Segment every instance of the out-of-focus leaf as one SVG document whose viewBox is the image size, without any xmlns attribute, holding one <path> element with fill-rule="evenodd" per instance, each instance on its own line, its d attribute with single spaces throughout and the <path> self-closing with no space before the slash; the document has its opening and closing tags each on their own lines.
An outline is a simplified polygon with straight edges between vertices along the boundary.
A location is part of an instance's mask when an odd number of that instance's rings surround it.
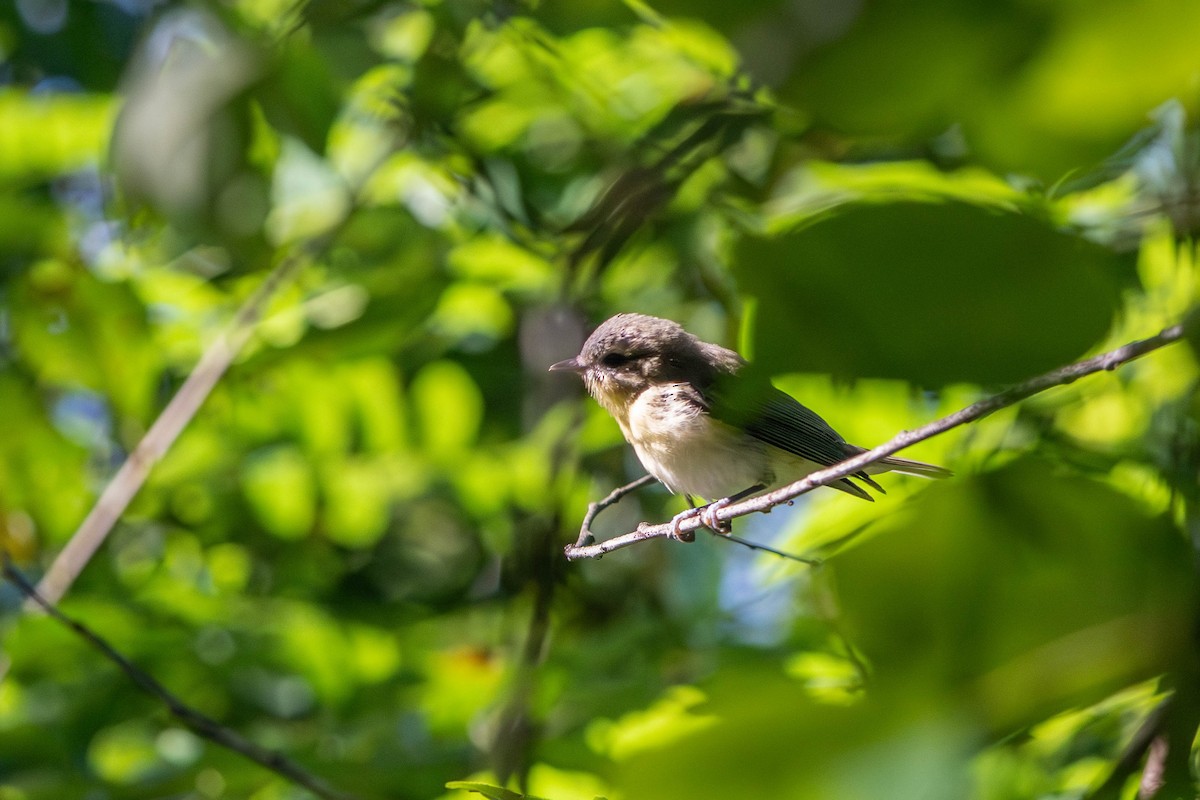
<svg viewBox="0 0 1200 800">
<path fill-rule="evenodd" d="M 302 140 L 307 148 L 315 152 L 324 152 L 328 133 L 338 109 L 339 89 L 332 73 L 333 65 L 308 43 L 301 45 L 295 36 L 283 40 L 284 45 L 275 55 L 271 70 L 256 91 L 256 95 L 262 99 L 266 114 L 275 129 L 295 136 Z"/>
<path fill-rule="evenodd" d="M 151 409 L 154 386 L 158 378 L 159 355 L 150 344 L 145 311 L 126 285 L 102 281 L 77 266 L 49 259 L 40 263 L 13 286 L 12 327 L 16 344 L 42 381 L 65 388 L 82 387 L 102 392 L 111 398 L 118 412 L 140 422 L 147 422 Z"/>
<path fill-rule="evenodd" d="M 455 341 L 472 339 L 495 340 L 499 339 L 511 330 L 513 322 L 511 308 L 500 293 L 490 286 L 467 282 L 460 282 L 449 285 L 442 295 L 431 320 L 436 330 Z"/>
<path fill-rule="evenodd" d="M 1182 101 L 1194 113 L 1197 107 L 1194 86 L 1196 61 L 1194 43 L 1200 35 L 1200 5 L 1184 0 L 1153 0 L 1132 4 L 1118 0 L 1046 6 L 1052 15 L 1050 31 L 1032 58 L 1007 81 L 999 81 L 994 90 L 978 94 L 963 126 L 969 143 L 998 171 L 1020 170 L 1054 182 L 1074 170 L 1091 168 L 1148 124 L 1151 111 L 1172 98 Z"/>
<path fill-rule="evenodd" d="M 394 367 L 382 358 L 364 359 L 347 367 L 344 382 L 355 408 L 362 434 L 362 447 L 365 451 L 375 453 L 389 453 L 400 449 L 408 443 L 406 423 L 407 417 L 407 406 Z"/>
<path fill-rule="evenodd" d="M 67 223 L 53 206 L 19 194 L 0 193 L 0 270 L 18 270 L 24 263 L 24 259 L 31 256 L 36 258 L 48 252 L 60 252 L 67 240 Z"/>
<path fill-rule="evenodd" d="M 244 469 L 242 480 L 243 491 L 262 525 L 274 535 L 287 539 L 302 538 L 312 529 L 316 513 L 316 492 L 315 481 L 310 464 L 293 448 L 281 447 L 264 451 L 248 462 Z"/>
<path fill-rule="evenodd" d="M 853 135 L 926 138 L 959 123 L 968 149 L 1000 171 L 1019 170 L 1053 183 L 1074 169 L 1091 168 L 1145 125 L 1148 111 L 1171 98 L 1191 98 L 1194 61 L 1191 44 L 1200 33 L 1200 9 L 1188 0 L 1164 0 L 1135 4 L 1114 0 L 1085 4 L 1033 5 L 1013 2 L 981 3 L 952 0 L 925 0 L 915 3 L 884 0 L 864 4 L 858 17 L 834 17 L 825 41 L 814 42 L 801 18 L 781 16 L 779 22 L 796 30 L 773 50 L 750 54 L 750 62 L 765 61 L 764 70 L 774 75 L 790 70 L 791 78 L 780 91 L 828 126 Z M 775 42 L 769 29 L 752 29 L 743 46 Z"/>
<path fill-rule="evenodd" d="M 423 697 L 430 724 L 434 730 L 449 732 L 468 722 L 484 708 L 488 706 L 503 674 L 503 664 L 496 654 L 474 648 L 460 647 L 452 650 L 430 654 L 426 688 Z"/>
<path fill-rule="evenodd" d="M 112 97 L 106 95 L 30 94 L 12 89 L 0 90 L 0 118 L 5 121 L 0 127 L 0 180 L 23 180 L 50 177 L 99 162 L 104 155 L 116 106 Z"/>
<path fill-rule="evenodd" d="M 323 476 L 323 491 L 326 503 L 323 516 L 325 532 L 331 540 L 348 547 L 364 547 L 375 543 L 383 535 L 387 528 L 393 495 L 391 477 L 384 463 L 377 459 L 354 460 L 333 462 Z"/>
<path fill-rule="evenodd" d="M 313 238 L 328 231 L 341 221 L 349 210 L 350 200 L 347 188 L 328 163 L 297 141 L 284 140 L 281 156 L 276 163 L 272 191 L 272 208 L 265 221 L 268 232 L 275 243 L 280 244 Z"/>
<path fill-rule="evenodd" d="M 92 767 L 103 779 L 119 784 L 134 784 L 147 778 L 156 767 L 155 744 L 152 730 L 142 720 L 105 728 L 96 735 L 89 749 L 89 758 Z"/>
<path fill-rule="evenodd" d="M 632 796 L 671 800 L 687 798 L 768 797 L 783 800 L 868 800 L 885 796 L 891 800 L 950 800 L 969 796 L 968 765 L 976 732 L 968 720 L 924 697 L 896 704 L 869 701 L 846 708 L 815 704 L 798 682 L 783 677 L 782 672 L 752 663 L 730 664 L 710 687 L 710 703 L 700 709 L 715 722 L 673 741 L 664 748 L 636 753 L 618 763 L 619 784 Z"/>
<path fill-rule="evenodd" d="M 1132 500 L 1098 483 L 1054 474 L 1045 464 L 1023 461 L 996 472 L 939 484 L 923 492 L 902 512 L 879 524 L 878 537 L 835 559 L 836 585 L 846 612 L 848 634 L 872 662 L 882 691 L 912 692 L 920 696 L 967 693 L 992 729 L 1003 731 L 1053 714 L 1074 704 L 1095 702 L 1114 689 L 1173 670 L 1186 655 L 1178 631 L 1192 629 L 1196 589 L 1186 545 L 1163 519 L 1151 517 Z"/>
<path fill-rule="evenodd" d="M 929 387 L 958 382 L 998 384 L 1016 381 L 1078 358 L 1108 330 L 1116 299 L 1115 280 L 1120 262 L 1112 252 L 1076 236 L 1063 233 L 1032 217 L 959 203 L 906 203 L 852 206 L 781 237 L 746 239 L 738 249 L 735 267 L 743 289 L 757 300 L 753 350 L 755 362 L 773 372 L 798 371 L 829 372 L 839 376 L 901 378 Z"/>
<path fill-rule="evenodd" d="M 445 784 L 447 789 L 462 790 L 483 795 L 490 800 L 535 800 L 537 799 L 502 787 L 479 782 L 467 781 L 452 781 Z"/>
<path fill-rule="evenodd" d="M 710 726 L 716 721 L 714 717 L 695 711 L 706 699 L 705 693 L 693 687 L 679 686 L 673 688 L 663 697 L 647 708 L 632 712 L 615 721 L 606 719 L 594 721 L 587 731 L 588 742 L 592 748 L 616 760 L 620 760 L 642 751 L 670 746 L 689 735 Z"/>
<path fill-rule="evenodd" d="M 482 418 L 483 400 L 478 387 L 467 372 L 455 362 L 441 361 L 426 366 L 415 376 L 410 390 L 414 408 L 417 414 L 425 445 L 431 453 L 443 457 L 455 456 L 476 440 Z"/>
<path fill-rule="evenodd" d="M 329 704 L 339 703 L 353 691 L 354 684 L 349 680 L 353 655 L 347 634 L 340 624 L 319 607 L 306 603 L 279 603 L 272 611 L 278 623 L 280 654 L 288 670 L 303 677 L 320 699 Z"/>
<path fill-rule="evenodd" d="M 8 515 L 5 539 L 12 552 L 24 552 L 30 547 L 26 537 L 39 533 L 50 541 L 57 542 L 73 529 L 86 512 L 91 493 L 85 482 L 86 450 L 81 446 L 71 443 L 52 427 L 35 391 L 12 375 L 0 372 L 0 477 L 0 512 Z"/>
<path fill-rule="evenodd" d="M 953 122 L 979 87 L 993 87 L 1024 61 L 1043 36 L 1044 15 L 1035 8 L 1013 2 L 977 3 L 954 0 L 924 0 L 914 3 L 878 1 L 863 4 L 861 11 L 843 31 L 794 65 L 791 81 L 781 92 L 835 129 L 861 134 L 933 134 Z"/>
<path fill-rule="evenodd" d="M 453 249 L 447 256 L 447 264 L 454 273 L 463 277 L 492 284 L 503 290 L 537 296 L 544 295 L 557 283 L 554 267 L 545 259 L 498 236 L 479 236 Z"/>
</svg>

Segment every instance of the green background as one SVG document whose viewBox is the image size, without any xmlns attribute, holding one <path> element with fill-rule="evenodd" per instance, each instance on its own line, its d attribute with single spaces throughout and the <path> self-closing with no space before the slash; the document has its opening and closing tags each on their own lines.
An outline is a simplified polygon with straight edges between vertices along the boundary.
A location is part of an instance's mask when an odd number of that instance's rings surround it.
<svg viewBox="0 0 1200 800">
<path fill-rule="evenodd" d="M 701 535 L 694 544 L 652 540 L 593 561 L 565 561 L 588 502 L 643 473 L 616 427 L 571 375 L 546 373 L 608 315 L 630 310 L 672 318 L 703 338 L 736 347 L 853 442 L 870 447 L 1013 383 L 1180 322 L 1196 302 L 1200 5 L 1191 0 L 622 2 L 238 0 L 151 3 L 23 0 L 0 7 L 0 546 L 27 576 L 42 576 L 119 466 L 242 306 L 281 263 L 295 269 L 264 305 L 246 343 L 61 604 L 188 704 L 361 798 L 543 797 L 552 800 L 710 798 L 981 800 L 1136 796 L 1142 767 L 1125 749 L 1168 696 L 1164 798 L 1195 797 L 1191 744 L 1198 726 L 1195 545 L 1200 526 L 1200 372 L 1186 342 L 1034 398 L 904 452 L 956 470 L 943 482 L 883 476 L 888 493 L 871 505 L 825 489 L 769 516 L 738 521 L 737 533 L 824 562 L 816 569 Z M 19 613 L 20 592 L 0 586 L 0 800 L 310 797 L 279 776 L 196 736 L 76 635 L 46 617 Z M 596 526 L 607 536 L 670 518 L 684 502 L 652 487 L 607 512 Z"/>
</svg>

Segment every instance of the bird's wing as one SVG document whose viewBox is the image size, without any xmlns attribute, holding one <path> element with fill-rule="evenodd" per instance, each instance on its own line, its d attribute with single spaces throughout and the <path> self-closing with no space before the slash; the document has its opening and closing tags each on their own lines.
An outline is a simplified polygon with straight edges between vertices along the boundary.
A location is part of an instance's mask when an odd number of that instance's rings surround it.
<svg viewBox="0 0 1200 800">
<path fill-rule="evenodd" d="M 752 435 L 770 444 L 819 464 L 828 466 L 847 458 L 846 442 L 820 416 L 781 391 L 773 388 L 769 395 L 764 398 L 758 414 L 748 422 L 747 429 Z"/>
<path fill-rule="evenodd" d="M 785 451 L 823 466 L 834 465 L 857 452 L 817 414 L 785 393 L 765 382 L 749 385 L 727 381 L 714 387 L 707 393 L 708 404 L 713 417 L 742 429 L 757 439 Z M 854 477 L 881 491 L 881 487 L 864 472 L 858 472 Z M 870 499 L 867 494 L 847 480 L 845 484 L 851 488 L 851 493 Z"/>
</svg>

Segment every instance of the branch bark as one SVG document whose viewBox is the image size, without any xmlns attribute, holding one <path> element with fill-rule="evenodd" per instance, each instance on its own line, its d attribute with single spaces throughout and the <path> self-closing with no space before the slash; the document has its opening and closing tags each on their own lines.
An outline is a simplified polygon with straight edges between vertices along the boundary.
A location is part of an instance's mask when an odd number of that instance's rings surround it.
<svg viewBox="0 0 1200 800">
<path fill-rule="evenodd" d="M 1066 384 L 1100 371 L 1112 371 L 1121 365 L 1183 338 L 1185 325 L 1181 323 L 1168 327 L 1152 337 L 1131 342 L 1099 355 L 1042 374 L 911 431 L 903 431 L 885 443 L 854 457 L 813 473 L 800 480 L 776 490 L 734 503 L 718 510 L 715 515 L 718 521 L 727 521 L 754 513 L 765 513 L 808 492 L 856 473 L 871 464 L 914 444 L 976 420 L 1048 389 Z M 585 543 L 583 538 L 564 549 L 567 560 L 595 558 L 649 539 L 673 537 L 672 523 L 653 524 L 642 522 L 634 531 L 597 543 Z M 703 526 L 699 518 L 694 517 L 682 521 L 679 526 L 679 534 L 688 535 Z M 585 530 L 596 515 L 589 506 L 589 517 L 585 518 Z M 609 495 L 596 512 L 611 504 Z"/>
<path fill-rule="evenodd" d="M 1137 770 L 1149 753 L 1153 751 L 1154 743 L 1162 738 L 1167 716 L 1174 701 L 1174 696 L 1168 696 L 1149 713 L 1115 763 L 1111 772 L 1102 784 L 1086 796 L 1085 800 L 1118 800 L 1129 777 Z M 1156 773 L 1161 778 L 1161 758 L 1166 753 L 1161 753 L 1157 758 L 1159 762 L 1157 769 L 1152 769 L 1149 759 L 1140 784 L 1145 784 L 1149 775 L 1152 780 Z"/>
<path fill-rule="evenodd" d="M 591 525 L 595 519 L 602 511 L 615 504 L 628 494 L 652 483 L 657 479 L 650 475 L 645 475 L 615 490 L 599 501 L 590 503 L 581 525 L 579 536 L 574 546 L 576 548 L 585 547 L 593 544 L 596 538 L 591 530 Z"/>
<path fill-rule="evenodd" d="M 74 632 L 122 670 L 142 692 L 162 702 L 173 716 L 194 733 L 218 745 L 241 755 L 325 800 L 357 800 L 356 796 L 331 787 L 322 779 L 304 769 L 280 752 L 256 744 L 181 701 L 152 676 L 133 664 L 104 639 L 82 623 L 62 613 L 55 605 L 39 594 L 38 590 L 14 567 L 5 553 L 3 559 L 3 575 L 24 594 L 27 600 Z"/>
</svg>

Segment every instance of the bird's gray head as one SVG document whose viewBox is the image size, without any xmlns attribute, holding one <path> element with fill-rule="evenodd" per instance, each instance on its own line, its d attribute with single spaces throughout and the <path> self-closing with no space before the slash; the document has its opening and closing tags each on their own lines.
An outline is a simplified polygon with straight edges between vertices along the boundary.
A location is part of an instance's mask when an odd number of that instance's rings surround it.
<svg viewBox="0 0 1200 800">
<path fill-rule="evenodd" d="M 743 361 L 735 352 L 702 341 L 672 321 L 640 314 L 619 314 L 602 323 L 585 342 L 578 356 L 552 365 L 550 370 L 570 370 L 581 374 L 590 393 L 612 413 L 620 415 L 644 389 L 655 384 L 688 382 L 705 389 L 720 373 L 734 372 Z"/>
</svg>

